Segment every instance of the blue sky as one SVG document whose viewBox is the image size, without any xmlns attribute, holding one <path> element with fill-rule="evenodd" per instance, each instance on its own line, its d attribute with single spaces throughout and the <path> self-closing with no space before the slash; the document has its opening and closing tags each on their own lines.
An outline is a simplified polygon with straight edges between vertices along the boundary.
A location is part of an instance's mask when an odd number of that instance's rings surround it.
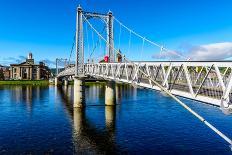
<svg viewBox="0 0 232 155">
<path fill-rule="evenodd" d="M 134 30 L 150 39 L 159 43 L 170 49 L 183 52 L 184 55 L 194 54 L 199 53 L 199 49 L 211 47 L 215 44 L 221 47 L 223 44 L 216 43 L 232 43 L 232 13 L 231 8 L 232 4 L 231 0 L 167 0 L 145 0 L 141 1 L 133 0 L 47 0 L 0 0 L 0 64 L 6 64 L 16 60 L 20 61 L 21 56 L 26 56 L 30 50 L 33 53 L 36 60 L 48 60 L 53 61 L 58 57 L 68 58 L 75 30 L 76 8 L 80 3 L 84 10 L 100 12 L 105 13 L 111 10 L 117 19 L 121 21 L 126 25 Z M 147 50 L 143 59 L 148 59 L 159 50 L 151 50 Z M 122 46 L 127 46 L 128 41 L 122 39 Z M 133 52 L 128 55 L 136 59 L 137 56 Z M 227 45 L 230 55 L 232 52 L 229 44 Z M 193 49 L 198 49 L 198 51 L 193 51 Z"/>
</svg>

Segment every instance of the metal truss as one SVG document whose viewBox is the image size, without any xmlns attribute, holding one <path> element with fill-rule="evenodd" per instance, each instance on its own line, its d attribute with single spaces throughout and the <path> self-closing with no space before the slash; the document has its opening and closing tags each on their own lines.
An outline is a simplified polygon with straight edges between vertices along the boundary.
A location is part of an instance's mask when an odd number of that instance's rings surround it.
<svg viewBox="0 0 232 155">
<path fill-rule="evenodd" d="M 153 80 L 159 83 L 173 94 L 179 96 L 185 97 L 191 99 L 208 103 L 213 105 L 220 106 L 222 103 L 225 107 L 229 105 L 232 98 L 231 92 L 232 82 L 232 62 L 228 61 L 223 61 L 213 62 L 209 61 L 205 62 L 201 61 L 162 61 L 160 62 L 135 62 L 129 63 L 125 62 L 121 63 L 98 63 L 94 64 L 90 63 L 84 65 L 84 69 L 85 75 L 92 77 L 99 78 L 107 80 L 113 80 L 117 82 L 126 83 L 156 90 L 160 90 L 160 88 L 154 84 Z M 75 68 L 68 68 L 59 74 L 58 77 L 70 76 L 74 74 Z M 148 77 L 144 75 L 148 75 Z"/>
</svg>

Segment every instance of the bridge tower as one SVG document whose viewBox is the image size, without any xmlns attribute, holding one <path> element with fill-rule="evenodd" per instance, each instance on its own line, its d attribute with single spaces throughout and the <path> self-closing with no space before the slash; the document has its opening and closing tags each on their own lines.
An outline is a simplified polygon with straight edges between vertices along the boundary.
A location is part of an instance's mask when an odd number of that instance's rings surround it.
<svg viewBox="0 0 232 155">
<path fill-rule="evenodd" d="M 84 69 L 84 58 L 83 39 L 83 12 L 81 7 L 80 6 L 77 8 L 76 33 L 76 63 L 75 68 L 74 87 L 74 102 L 73 106 L 76 107 L 83 107 L 85 103 L 85 88 Z"/>
<path fill-rule="evenodd" d="M 85 103 L 85 89 L 84 58 L 84 41 L 83 36 L 84 38 L 83 31 L 83 16 L 84 16 L 89 19 L 90 18 L 100 18 L 106 20 L 107 28 L 107 54 L 109 57 L 109 62 L 111 63 L 115 62 L 114 42 L 113 35 L 113 14 L 109 10 L 108 14 L 103 14 L 87 12 L 84 12 L 80 6 L 79 6 L 77 10 L 77 14 L 76 33 L 76 64 L 75 68 L 74 87 L 74 107 L 83 107 Z M 105 104 L 108 105 L 114 105 L 116 100 L 115 87 L 115 82 L 113 81 L 107 81 L 106 83 L 105 96 Z"/>
<path fill-rule="evenodd" d="M 108 42 L 107 46 L 107 50 L 109 58 L 109 62 L 111 63 L 115 62 L 115 56 L 114 47 L 113 25 L 113 15 L 111 11 L 109 11 L 107 15 L 107 42 Z M 115 86 L 115 82 L 113 81 L 108 81 L 106 82 L 105 91 L 105 104 L 108 105 L 115 105 L 116 99 Z"/>
<path fill-rule="evenodd" d="M 109 11 L 107 15 L 107 43 L 108 41 L 107 48 L 107 53 L 109 57 L 109 62 L 115 62 L 114 46 L 113 35 L 113 15 L 111 11 Z"/>
</svg>

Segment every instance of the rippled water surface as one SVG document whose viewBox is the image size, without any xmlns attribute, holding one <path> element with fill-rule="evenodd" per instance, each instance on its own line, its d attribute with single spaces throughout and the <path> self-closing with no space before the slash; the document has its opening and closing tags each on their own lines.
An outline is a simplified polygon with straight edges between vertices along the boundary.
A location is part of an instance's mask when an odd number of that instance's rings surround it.
<svg viewBox="0 0 232 155">
<path fill-rule="evenodd" d="M 86 89 L 86 102 L 87 106 L 84 111 L 72 108 L 72 102 L 73 86 L 63 87 L 57 88 L 53 86 L 46 87 L 24 86 L 0 86 L 0 154 L 42 154 L 46 153 L 51 154 L 88 154 L 151 154 L 231 154 L 229 145 L 222 139 L 199 121 L 170 98 L 152 90 L 138 89 L 127 86 L 117 86 L 117 105 L 115 108 L 110 106 L 104 106 L 104 86 L 100 84 L 88 85 Z M 228 136 L 232 138 L 232 116 L 224 115 L 218 108 L 182 98 L 192 109 L 195 110 Z"/>
</svg>

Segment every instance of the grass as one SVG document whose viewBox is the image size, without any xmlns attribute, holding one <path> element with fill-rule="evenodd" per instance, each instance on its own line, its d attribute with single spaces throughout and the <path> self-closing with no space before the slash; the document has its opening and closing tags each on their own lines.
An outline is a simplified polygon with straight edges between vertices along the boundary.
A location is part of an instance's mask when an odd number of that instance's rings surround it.
<svg viewBox="0 0 232 155">
<path fill-rule="evenodd" d="M 0 85 L 49 85 L 49 81 L 47 80 L 3 80 L 5 81 L 0 81 Z"/>
</svg>

